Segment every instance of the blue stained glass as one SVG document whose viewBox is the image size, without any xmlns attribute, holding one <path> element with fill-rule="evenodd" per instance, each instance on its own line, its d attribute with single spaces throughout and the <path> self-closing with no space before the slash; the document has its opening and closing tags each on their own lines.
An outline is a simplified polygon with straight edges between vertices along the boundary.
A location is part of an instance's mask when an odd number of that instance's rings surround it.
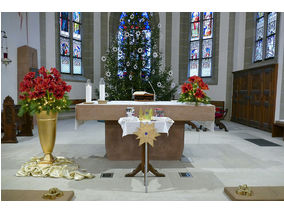
<svg viewBox="0 0 284 213">
<path fill-rule="evenodd" d="M 262 58 L 262 50 L 263 44 L 263 40 L 260 40 L 256 42 L 255 47 L 255 61 L 259 61 L 262 60 L 263 56 Z"/>
<path fill-rule="evenodd" d="M 70 58 L 65 56 L 61 56 L 61 72 L 64 73 L 70 73 Z"/>
<path fill-rule="evenodd" d="M 79 58 L 81 58 L 81 42 L 75 41 L 73 41 L 73 56 Z"/>
<path fill-rule="evenodd" d="M 213 23 L 213 19 L 211 19 L 203 21 L 203 38 L 212 38 Z"/>
<path fill-rule="evenodd" d="M 70 48 L 69 39 L 67 39 L 60 37 L 60 51 L 61 55 L 66 55 L 67 57 L 70 53 Z"/>
<path fill-rule="evenodd" d="M 257 12 L 257 18 L 263 17 L 264 16 L 264 12 Z"/>
<path fill-rule="evenodd" d="M 202 57 L 205 58 L 212 57 L 212 39 L 206 39 L 208 40 L 203 40 L 202 49 Z"/>
<path fill-rule="evenodd" d="M 73 58 L 73 74 L 82 74 L 81 59 L 75 58 Z"/>
<path fill-rule="evenodd" d="M 196 42 L 191 42 L 190 47 L 190 59 L 198 59 L 199 57 L 199 41 L 194 41 Z"/>
<path fill-rule="evenodd" d="M 78 22 L 82 21 L 80 19 L 80 17 L 81 13 L 79 12 L 73 12 L 73 21 Z"/>
<path fill-rule="evenodd" d="M 204 12 L 203 15 L 203 19 L 209 19 L 213 18 L 213 12 Z"/>
<path fill-rule="evenodd" d="M 267 32 L 267 36 L 269 36 L 276 33 L 276 25 L 277 13 L 275 12 L 271 12 L 273 13 L 269 13 L 268 16 Z"/>
<path fill-rule="evenodd" d="M 64 19 L 60 18 L 60 35 L 64 36 L 69 37 L 69 21 L 66 19 Z"/>
<path fill-rule="evenodd" d="M 192 12 L 191 15 L 191 22 L 196 22 L 200 20 L 200 12 Z"/>
<path fill-rule="evenodd" d="M 142 38 L 142 42 L 144 46 L 143 49 L 143 54 L 140 53 L 142 57 L 142 59 L 147 56 L 150 56 L 152 51 L 151 46 L 151 29 L 149 25 L 149 15 L 147 12 L 139 13 L 130 13 L 122 12 L 120 16 L 120 23 L 118 28 L 118 32 L 117 36 L 118 40 L 118 75 L 121 75 L 121 73 L 126 73 L 123 67 L 126 63 L 126 59 L 127 60 L 132 60 L 136 58 L 138 61 L 138 54 L 134 53 L 138 51 L 132 52 L 129 59 L 127 59 L 124 53 L 124 46 L 126 42 L 130 45 L 135 45 L 136 40 Z M 145 60 L 145 64 L 142 69 L 142 72 L 149 73 L 151 65 L 150 58 Z"/>
<path fill-rule="evenodd" d="M 64 19 L 68 19 L 69 15 L 69 13 L 67 12 L 61 12 L 60 15 L 61 18 Z"/>
<path fill-rule="evenodd" d="M 256 29 L 256 40 L 258 40 L 263 38 L 264 30 L 264 18 L 264 17 L 257 20 Z"/>
<path fill-rule="evenodd" d="M 275 56 L 275 35 L 273 35 L 267 38 L 266 47 L 266 58 L 271 58 Z"/>
</svg>

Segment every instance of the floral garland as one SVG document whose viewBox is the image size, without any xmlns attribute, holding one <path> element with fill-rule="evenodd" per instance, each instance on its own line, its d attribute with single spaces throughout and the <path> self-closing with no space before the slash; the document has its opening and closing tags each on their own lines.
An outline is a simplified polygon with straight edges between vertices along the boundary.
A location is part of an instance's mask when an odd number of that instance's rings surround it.
<svg viewBox="0 0 284 213">
<path fill-rule="evenodd" d="M 52 67 L 49 72 L 45 67 L 41 67 L 38 72 L 37 78 L 35 72 L 30 72 L 25 75 L 23 80 L 20 84 L 20 102 L 21 107 L 19 111 L 19 116 L 21 116 L 28 111 L 31 116 L 42 111 L 53 112 L 60 112 L 69 109 L 70 102 L 68 96 L 65 92 L 70 92 L 71 86 L 66 84 L 66 82 L 62 80 L 59 71 Z"/>
<path fill-rule="evenodd" d="M 189 83 L 186 83 L 186 82 L 181 86 L 182 92 L 179 99 L 179 102 L 189 102 L 202 103 L 208 104 L 210 101 L 210 99 L 203 90 L 209 90 L 208 86 L 207 84 L 203 82 L 202 78 L 201 78 L 197 76 L 193 76 L 188 79 Z"/>
</svg>

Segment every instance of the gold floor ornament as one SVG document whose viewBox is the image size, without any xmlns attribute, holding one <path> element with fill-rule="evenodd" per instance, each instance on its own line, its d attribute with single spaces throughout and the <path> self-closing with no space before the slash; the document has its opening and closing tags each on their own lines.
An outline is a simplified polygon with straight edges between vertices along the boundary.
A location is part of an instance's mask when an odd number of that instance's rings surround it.
<svg viewBox="0 0 284 213">
<path fill-rule="evenodd" d="M 140 127 L 134 134 L 138 136 L 137 139 L 139 139 L 139 146 L 140 146 L 145 143 L 149 143 L 153 148 L 154 145 L 154 141 L 157 139 L 155 138 L 161 135 L 155 130 L 154 123 L 150 124 L 145 123 L 145 124 L 141 122 Z"/>
<path fill-rule="evenodd" d="M 48 190 L 48 192 L 43 194 L 42 197 L 42 198 L 52 200 L 54 200 L 58 197 L 62 197 L 64 194 L 62 191 L 57 188 L 52 188 Z"/>
<path fill-rule="evenodd" d="M 43 111 L 41 112 L 36 114 L 36 116 L 38 128 L 39 137 L 41 146 L 44 153 L 44 157 L 41 159 L 40 163 L 43 164 L 52 164 L 54 160 L 54 156 L 53 158 L 52 153 L 55 144 L 56 134 L 57 113 L 53 113 L 51 112 L 47 113 L 47 111 Z"/>
<path fill-rule="evenodd" d="M 252 196 L 253 194 L 252 190 L 245 184 L 244 185 L 240 185 L 238 189 L 236 191 L 237 194 L 240 195 L 248 196 Z"/>
<path fill-rule="evenodd" d="M 75 162 L 63 157 L 59 157 L 55 158 L 53 164 L 41 164 L 41 159 L 37 157 L 33 157 L 31 160 L 23 164 L 20 169 L 16 174 L 16 176 L 21 177 L 25 176 L 44 177 L 64 178 L 68 179 L 81 180 L 85 178 L 92 178 L 96 177 L 93 174 L 81 171 L 78 171 L 79 167 Z"/>
</svg>

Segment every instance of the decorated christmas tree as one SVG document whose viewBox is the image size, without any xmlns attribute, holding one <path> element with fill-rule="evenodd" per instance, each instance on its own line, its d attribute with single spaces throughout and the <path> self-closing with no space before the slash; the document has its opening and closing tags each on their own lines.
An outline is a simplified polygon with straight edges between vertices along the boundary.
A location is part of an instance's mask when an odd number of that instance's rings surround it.
<svg viewBox="0 0 284 213">
<path fill-rule="evenodd" d="M 101 58 L 104 63 L 105 73 L 104 77 L 106 85 L 106 99 L 111 100 L 131 100 L 133 92 L 138 91 L 145 91 L 153 94 L 153 90 L 150 84 L 153 86 L 156 96 L 156 100 L 171 100 L 176 92 L 177 88 L 173 80 L 173 73 L 170 69 L 170 67 L 165 67 L 162 71 L 161 66 L 162 57 L 158 46 L 159 38 L 160 24 L 155 25 L 153 21 L 153 14 L 144 12 L 127 12 L 120 15 L 120 24 L 117 33 L 105 55 Z"/>
</svg>

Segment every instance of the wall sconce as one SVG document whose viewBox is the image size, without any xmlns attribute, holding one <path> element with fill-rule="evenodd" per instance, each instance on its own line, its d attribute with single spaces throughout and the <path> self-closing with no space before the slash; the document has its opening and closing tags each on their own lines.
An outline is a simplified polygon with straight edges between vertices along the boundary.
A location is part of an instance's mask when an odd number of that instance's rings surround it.
<svg viewBox="0 0 284 213">
<path fill-rule="evenodd" d="M 7 39 L 7 35 L 5 31 L 1 31 L 2 38 L 1 47 L 1 51 L 3 54 L 1 60 L 4 65 L 5 63 L 5 67 L 6 66 L 11 62 L 13 61 L 9 59 L 8 56 L 8 52 Z"/>
</svg>

